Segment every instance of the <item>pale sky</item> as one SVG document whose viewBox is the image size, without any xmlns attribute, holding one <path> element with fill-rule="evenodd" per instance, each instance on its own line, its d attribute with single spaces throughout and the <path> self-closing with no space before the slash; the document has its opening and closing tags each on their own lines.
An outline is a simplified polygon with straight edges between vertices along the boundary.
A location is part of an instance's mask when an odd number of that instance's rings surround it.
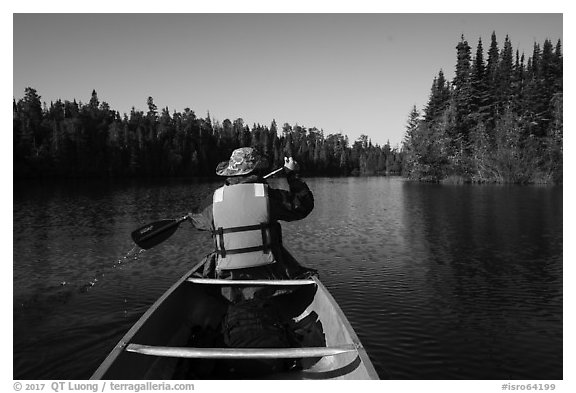
<svg viewBox="0 0 576 393">
<path fill-rule="evenodd" d="M 451 80 L 456 62 L 456 46 L 463 33 L 475 53 L 479 36 L 487 52 L 492 31 L 496 31 L 500 49 L 508 33 L 514 48 L 531 55 L 534 42 L 563 40 L 563 14 L 251 14 L 13 14 L 13 98 L 21 99 L 27 86 L 35 88 L 46 103 L 58 99 L 88 102 L 93 88 L 97 91 L 99 98 L 121 113 L 129 113 L 131 107 L 145 111 L 147 97 L 151 95 L 159 108 L 168 107 L 171 113 L 188 107 L 204 118 L 208 112 L 217 120 L 242 118 L 251 128 L 254 123 L 269 125 L 274 118 L 280 127 L 284 122 L 323 129 L 326 135 L 341 132 L 353 141 L 361 134 L 367 134 L 374 143 L 383 144 L 389 140 L 393 147 L 401 143 L 408 115 L 413 105 L 422 110 L 428 99 L 432 82 L 441 68 Z"/>
</svg>

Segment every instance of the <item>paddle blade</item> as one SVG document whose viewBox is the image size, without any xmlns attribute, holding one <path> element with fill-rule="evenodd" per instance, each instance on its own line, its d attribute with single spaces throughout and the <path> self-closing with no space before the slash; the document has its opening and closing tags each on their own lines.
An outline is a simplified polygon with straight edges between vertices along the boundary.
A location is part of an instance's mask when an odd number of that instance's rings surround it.
<svg viewBox="0 0 576 393">
<path fill-rule="evenodd" d="M 167 239 L 176 231 L 181 221 L 174 219 L 165 219 L 144 226 L 131 233 L 132 238 L 137 245 L 143 249 L 147 250 L 153 247 Z"/>
</svg>

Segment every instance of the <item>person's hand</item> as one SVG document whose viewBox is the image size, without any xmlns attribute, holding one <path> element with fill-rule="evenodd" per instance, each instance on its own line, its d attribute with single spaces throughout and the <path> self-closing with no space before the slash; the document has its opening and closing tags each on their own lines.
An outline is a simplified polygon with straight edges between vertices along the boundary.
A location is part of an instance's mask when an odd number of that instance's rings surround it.
<svg viewBox="0 0 576 393">
<path fill-rule="evenodd" d="M 294 171 L 294 172 L 299 170 L 299 166 L 297 162 L 292 159 L 294 158 L 290 157 L 285 157 L 284 160 L 285 161 L 284 168 L 290 171 Z"/>
</svg>

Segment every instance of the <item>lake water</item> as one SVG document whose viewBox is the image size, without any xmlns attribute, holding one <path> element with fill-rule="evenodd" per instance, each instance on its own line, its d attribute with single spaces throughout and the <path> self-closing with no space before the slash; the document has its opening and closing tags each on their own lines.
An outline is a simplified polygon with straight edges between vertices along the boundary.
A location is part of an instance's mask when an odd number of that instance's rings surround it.
<svg viewBox="0 0 576 393">
<path fill-rule="evenodd" d="M 382 379 L 562 379 L 563 319 L 562 213 L 562 187 L 439 185 L 410 183 L 399 178 L 370 177 L 366 178 L 315 178 L 306 180 L 315 196 L 316 208 L 305 220 L 283 224 L 284 240 L 289 250 L 305 265 L 318 269 L 322 280 L 342 308 L 360 338 Z M 139 226 L 163 218 L 176 218 L 195 208 L 204 197 L 211 194 L 217 184 L 179 180 L 151 182 L 95 182 L 61 185 L 14 186 L 13 275 L 14 379 L 87 379 L 128 329 L 166 289 L 212 248 L 210 236 L 184 223 L 175 235 L 160 245 L 140 254 L 128 235 Z"/>
</svg>

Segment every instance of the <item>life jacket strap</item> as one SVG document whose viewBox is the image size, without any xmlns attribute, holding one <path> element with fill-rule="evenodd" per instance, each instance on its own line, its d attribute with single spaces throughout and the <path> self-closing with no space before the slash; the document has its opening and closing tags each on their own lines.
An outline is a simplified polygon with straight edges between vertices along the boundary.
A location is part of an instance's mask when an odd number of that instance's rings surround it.
<svg viewBox="0 0 576 393">
<path fill-rule="evenodd" d="M 246 226 L 240 226 L 236 227 L 224 228 L 220 227 L 215 230 L 214 233 L 221 234 L 219 233 L 225 234 L 229 233 L 242 232 L 256 230 L 267 229 L 271 227 L 271 223 L 263 223 L 259 224 Z"/>
<path fill-rule="evenodd" d="M 219 249 L 215 251 L 224 258 L 227 255 L 239 254 L 260 251 L 267 253 L 269 252 L 269 248 L 267 248 L 264 246 L 256 246 L 252 247 L 243 248 L 235 249 Z"/>
<path fill-rule="evenodd" d="M 272 225 L 269 223 L 260 223 L 262 224 L 243 226 L 226 228 L 220 227 L 212 232 L 215 240 L 216 251 L 223 259 L 228 254 L 232 255 L 235 254 L 247 253 L 261 251 L 267 255 L 271 250 L 271 240 L 268 233 Z M 260 230 L 262 235 L 262 245 L 258 246 L 225 250 L 224 243 L 224 234 L 242 232 L 253 231 L 256 230 Z M 218 236 L 219 242 L 219 247 L 215 237 Z"/>
</svg>

